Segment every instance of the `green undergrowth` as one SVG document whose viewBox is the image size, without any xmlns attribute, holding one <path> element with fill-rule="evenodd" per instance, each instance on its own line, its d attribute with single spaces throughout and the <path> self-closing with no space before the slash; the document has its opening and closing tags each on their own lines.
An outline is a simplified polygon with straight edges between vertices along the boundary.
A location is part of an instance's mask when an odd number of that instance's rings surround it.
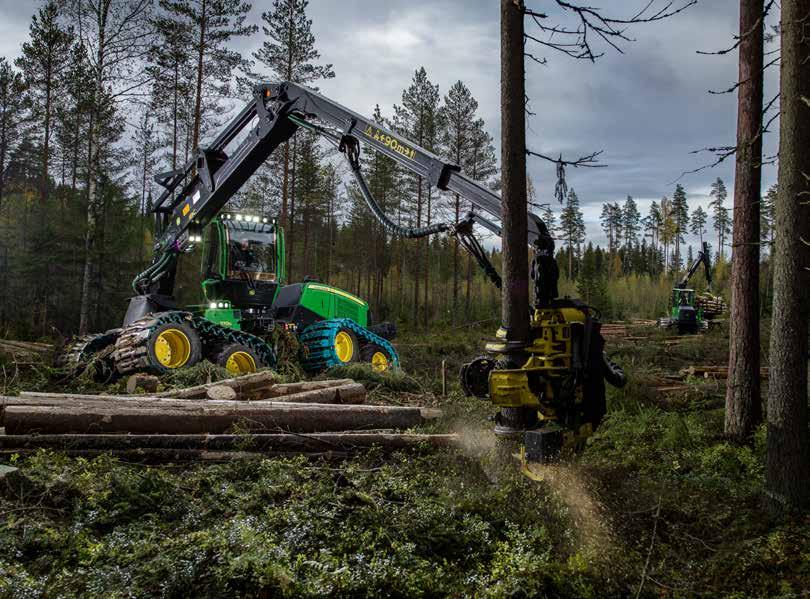
<svg viewBox="0 0 810 599">
<path fill-rule="evenodd" d="M 398 597 L 483 595 L 500 597 L 549 595 L 579 597 L 621 596 L 627 587 L 620 575 L 605 579 L 606 564 L 582 549 L 570 522 L 569 508 L 551 493 L 506 468 L 494 482 L 481 465 L 453 452 L 399 454 L 385 458 L 373 452 L 343 463 L 314 462 L 301 458 L 248 461 L 179 469 L 135 467 L 104 456 L 90 461 L 42 452 L 24 462 L 23 476 L 2 487 L 0 541 L 0 595 L 11 597 L 36 596 L 317 596 Z"/>
<path fill-rule="evenodd" d="M 765 425 L 760 427 L 750 445 L 733 444 L 723 437 L 723 413 L 722 409 L 672 412 L 657 407 L 640 405 L 612 410 L 590 442 L 580 461 L 587 476 L 598 483 L 597 494 L 610 509 L 616 530 L 638 556 L 650 555 L 647 584 L 651 590 L 666 596 L 796 597 L 810 589 L 810 518 L 772 520 L 764 509 L 764 475 Z"/>
</svg>

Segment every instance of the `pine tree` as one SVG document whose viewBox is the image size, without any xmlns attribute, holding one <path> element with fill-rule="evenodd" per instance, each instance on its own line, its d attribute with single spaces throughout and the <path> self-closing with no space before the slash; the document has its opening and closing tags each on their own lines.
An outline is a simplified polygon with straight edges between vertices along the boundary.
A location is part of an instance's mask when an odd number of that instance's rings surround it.
<svg viewBox="0 0 810 599">
<path fill-rule="evenodd" d="M 259 29 L 254 25 L 245 25 L 245 21 L 251 8 L 250 4 L 241 0 L 161 0 L 160 5 L 168 14 L 177 19 L 190 30 L 192 57 L 195 63 L 193 121 L 190 146 L 192 150 L 199 146 L 202 128 L 208 113 L 215 109 L 216 104 L 206 104 L 206 100 L 229 97 L 233 73 L 238 69 L 247 70 L 247 63 L 238 52 L 229 48 L 227 44 L 234 38 L 253 34 Z"/>
<path fill-rule="evenodd" d="M 26 115 L 23 101 L 24 83 L 21 73 L 14 70 L 4 57 L 0 57 L 0 208 L 2 208 L 9 159 L 22 138 L 26 119 Z"/>
<path fill-rule="evenodd" d="M 269 71 L 265 74 L 270 78 L 305 84 L 310 84 L 319 80 L 335 77 L 331 64 L 319 65 L 315 62 L 321 58 L 315 46 L 315 40 L 311 30 L 312 22 L 306 15 L 308 0 L 274 0 L 271 9 L 262 13 L 262 31 L 266 37 L 260 49 L 253 53 L 253 57 Z M 289 205 L 291 143 L 285 141 L 282 160 L 281 221 L 283 227 L 287 225 Z"/>
<path fill-rule="evenodd" d="M 698 206 L 692 213 L 690 224 L 690 229 L 693 234 L 699 236 L 701 248 L 703 244 L 703 236 L 706 231 L 706 224 L 708 219 L 708 215 L 702 207 Z"/>
<path fill-rule="evenodd" d="M 164 11 L 153 20 L 157 38 L 150 50 L 148 71 L 152 78 L 151 90 L 152 108 L 156 111 L 159 122 L 167 128 L 166 136 L 168 145 L 169 169 L 174 170 L 179 168 L 182 139 L 182 128 L 189 130 L 193 127 L 193 113 L 189 108 L 193 104 L 194 82 L 194 66 L 192 54 L 193 34 L 191 23 L 168 11 Z M 182 158 L 184 162 L 188 159 L 191 148 L 187 144 Z"/>
<path fill-rule="evenodd" d="M 713 199 L 709 204 L 709 208 L 712 214 L 713 220 L 713 229 L 717 232 L 718 238 L 718 254 L 721 259 L 725 256 L 724 250 L 726 237 L 731 231 L 729 213 L 728 209 L 724 205 L 727 198 L 727 190 L 722 179 L 718 178 L 712 183 L 710 195 Z"/>
<path fill-rule="evenodd" d="M 621 217 L 622 227 L 624 235 L 624 246 L 629 249 L 638 244 L 638 237 L 641 227 L 641 217 L 637 205 L 632 196 L 628 195 L 622 208 Z"/>
<path fill-rule="evenodd" d="M 669 247 L 676 235 L 676 227 L 673 215 L 672 202 L 665 196 L 661 201 L 661 222 L 659 235 L 661 243 L 663 247 L 663 252 L 664 266 L 665 270 L 671 269 Z"/>
<path fill-rule="evenodd" d="M 590 242 L 584 253 L 580 270 L 577 280 L 577 291 L 585 303 L 595 307 L 607 315 L 610 307 L 604 273 L 604 258 L 600 248 L 594 248 Z"/>
<path fill-rule="evenodd" d="M 560 215 L 560 230 L 567 245 L 568 263 L 568 278 L 573 281 L 574 275 L 574 264 L 575 246 L 579 247 L 581 243 L 585 241 L 585 231 L 584 218 L 579 206 L 579 201 L 577 196 L 575 190 L 571 188 L 566 199 L 566 203 Z"/>
<path fill-rule="evenodd" d="M 684 241 L 684 234 L 688 231 L 689 221 L 689 213 L 686 193 L 682 185 L 677 184 L 672 199 L 672 217 L 674 225 L 674 254 L 673 259 L 675 273 L 679 272 L 683 268 L 681 250 L 681 245 Z"/>
<path fill-rule="evenodd" d="M 40 199 L 43 204 L 47 201 L 49 182 L 49 166 L 51 159 L 51 146 L 55 115 L 54 101 L 58 96 L 64 73 L 67 67 L 73 35 L 73 30 L 63 28 L 60 24 L 60 9 L 56 0 L 50 0 L 33 16 L 29 31 L 29 40 L 22 45 L 21 55 L 16 61 L 16 66 L 24 75 L 28 100 L 32 108 L 33 117 L 38 123 L 38 128 L 41 132 L 41 166 Z"/>
</svg>

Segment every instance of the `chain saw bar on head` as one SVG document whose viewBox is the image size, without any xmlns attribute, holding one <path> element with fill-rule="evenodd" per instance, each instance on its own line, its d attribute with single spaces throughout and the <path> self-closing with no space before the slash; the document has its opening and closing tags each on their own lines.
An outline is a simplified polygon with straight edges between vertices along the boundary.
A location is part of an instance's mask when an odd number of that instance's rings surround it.
<svg viewBox="0 0 810 599">
<path fill-rule="evenodd" d="M 500 277 L 491 264 L 483 247 L 472 235 L 472 224 L 477 223 L 496 235 L 501 236 L 501 228 L 495 221 L 502 218 L 502 202 L 498 194 L 460 172 L 460 168 L 375 122 L 308 88 L 291 82 L 260 83 L 254 88 L 254 97 L 206 148 L 198 148 L 193 157 L 183 168 L 158 175 L 154 179 L 166 189 L 153 207 L 158 227 L 152 264 L 132 282 L 137 294 L 158 293 L 171 296 L 173 290 L 177 255 L 193 248 L 201 239 L 201 232 L 269 156 L 301 127 L 314 131 L 337 146 L 346 156 L 364 199 L 372 213 L 390 233 L 415 238 L 445 232 L 455 235 L 461 245 L 473 255 L 492 282 L 500 287 Z M 456 193 L 472 204 L 474 210 L 460 224 L 441 223 L 425 227 L 402 227 L 389 219 L 371 193 L 361 173 L 360 152 L 361 143 L 379 152 L 440 190 Z M 555 244 L 544 222 L 537 215 L 528 212 L 527 242 L 532 248 L 546 251 Z M 537 279 L 549 284 L 553 272 Z M 225 151 L 238 141 L 233 151 Z"/>
</svg>

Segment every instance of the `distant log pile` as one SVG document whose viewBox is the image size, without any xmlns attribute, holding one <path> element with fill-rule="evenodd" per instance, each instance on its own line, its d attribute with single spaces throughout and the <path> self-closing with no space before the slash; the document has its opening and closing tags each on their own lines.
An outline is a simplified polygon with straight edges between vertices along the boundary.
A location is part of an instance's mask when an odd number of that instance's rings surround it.
<svg viewBox="0 0 810 599">
<path fill-rule="evenodd" d="M 729 370 L 727 366 L 692 366 L 681 370 L 680 373 L 683 377 L 689 376 L 700 377 L 707 379 L 727 379 Z M 769 368 L 765 367 L 760 368 L 760 379 L 768 379 L 769 375 Z"/>
<path fill-rule="evenodd" d="M 440 416 L 441 411 L 416 407 L 365 405 L 366 391 L 363 385 L 347 379 L 276 384 L 273 373 L 261 372 L 218 382 L 146 395 L 97 395 L 23 392 L 17 397 L 0 397 L 0 424 L 6 434 L 0 436 L 0 453 L 46 447 L 77 455 L 93 455 L 102 452 L 146 460 L 203 459 L 223 459 L 222 452 L 239 452 L 242 456 L 291 452 L 312 454 L 344 452 L 376 446 L 386 450 L 405 449 L 419 445 L 438 446 L 450 444 L 456 438 L 452 435 L 419 435 L 395 433 L 421 425 Z M 127 386 L 137 389 L 153 386 L 147 378 Z"/>
<path fill-rule="evenodd" d="M 727 309 L 727 304 L 723 298 L 709 293 L 698 294 L 695 300 L 695 307 L 702 310 L 704 318 L 709 319 L 713 319 L 725 313 Z"/>
</svg>

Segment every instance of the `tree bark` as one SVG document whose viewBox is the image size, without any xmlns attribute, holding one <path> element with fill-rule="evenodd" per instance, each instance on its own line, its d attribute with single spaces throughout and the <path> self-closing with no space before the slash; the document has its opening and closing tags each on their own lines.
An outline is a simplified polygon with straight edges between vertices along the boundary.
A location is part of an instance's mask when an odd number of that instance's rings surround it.
<svg viewBox="0 0 810 599">
<path fill-rule="evenodd" d="M 419 425 L 436 416 L 435 411 L 413 407 L 269 403 L 260 407 L 253 404 L 237 407 L 220 404 L 194 409 L 187 408 L 115 407 L 89 406 L 35 406 L 13 405 L 6 407 L 3 414 L 3 421 L 7 434 L 114 433 L 155 434 L 222 434 L 237 430 L 247 432 L 273 432 L 283 431 L 303 433 L 371 429 L 407 429 Z"/>
<path fill-rule="evenodd" d="M 524 30 L 523 0 L 501 0 L 501 107 L 502 117 L 501 140 L 503 223 L 503 268 L 502 323 L 508 341 L 523 345 L 527 342 L 529 326 L 529 299 L 527 233 L 527 203 L 525 137 L 525 96 L 523 36 Z"/>
<path fill-rule="evenodd" d="M 200 24 L 196 89 L 195 108 L 192 145 L 191 150 L 195 151 L 199 144 L 201 124 L 202 98 L 203 77 L 207 18 L 207 4 L 206 0 L 201 0 L 200 11 Z"/>
<path fill-rule="evenodd" d="M 810 441 L 808 437 L 808 315 L 810 311 L 810 171 L 810 36 L 810 0 L 783 0 L 781 9 L 781 100 L 778 196 L 775 207 L 775 243 L 773 247 L 774 291 L 770 353 L 770 374 L 767 424 L 766 484 L 771 507 L 776 512 L 799 510 L 810 505 Z"/>
<path fill-rule="evenodd" d="M 759 371 L 760 365 L 759 306 L 759 257 L 762 142 L 764 20 L 764 0 L 740 0 L 740 30 L 737 140 L 733 224 L 733 250 L 731 290 L 729 375 L 726 395 L 725 434 L 739 441 L 749 437 L 762 418 Z"/>
</svg>

